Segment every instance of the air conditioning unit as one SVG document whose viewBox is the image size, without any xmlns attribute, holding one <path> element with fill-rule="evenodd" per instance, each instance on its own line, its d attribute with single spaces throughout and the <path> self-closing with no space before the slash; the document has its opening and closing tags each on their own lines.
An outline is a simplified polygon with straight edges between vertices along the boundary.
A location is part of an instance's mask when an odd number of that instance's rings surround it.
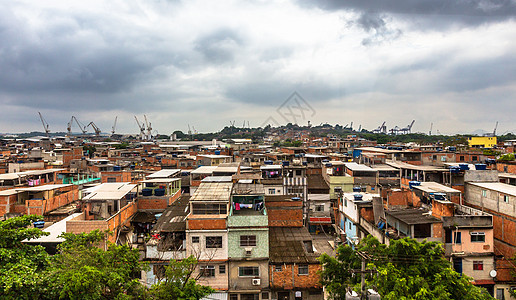
<svg viewBox="0 0 516 300">
<path fill-rule="evenodd" d="M 252 247 L 247 247 L 243 250 L 245 250 L 245 255 L 247 256 L 251 256 L 252 252 Z"/>
<path fill-rule="evenodd" d="M 258 286 L 259 284 L 260 286 L 260 279 L 255 279 L 257 278 L 253 279 L 252 280 L 252 285 Z"/>
</svg>

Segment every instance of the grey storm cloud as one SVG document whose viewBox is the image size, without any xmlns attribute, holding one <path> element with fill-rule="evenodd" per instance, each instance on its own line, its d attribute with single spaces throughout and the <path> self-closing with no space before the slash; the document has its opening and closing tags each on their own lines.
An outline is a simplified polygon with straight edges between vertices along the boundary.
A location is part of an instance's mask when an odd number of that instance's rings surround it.
<svg viewBox="0 0 516 300">
<path fill-rule="evenodd" d="M 217 64 L 222 63 L 233 62 L 235 54 L 239 47 L 243 46 L 243 40 L 236 31 L 229 29 L 219 29 L 209 34 L 201 37 L 196 40 L 194 49 L 200 52 L 208 63 L 213 63 Z"/>
<path fill-rule="evenodd" d="M 453 24 L 462 24 L 468 26 L 474 26 L 483 24 L 489 22 L 498 22 L 513 19 L 516 15 L 516 1 L 512 0 L 459 0 L 455 1 L 445 0 L 400 0 L 394 1 L 372 0 L 348 0 L 344 1 L 334 0 L 298 0 L 302 6 L 315 7 L 330 11 L 341 10 L 349 10 L 357 12 L 361 14 L 358 21 L 364 21 L 364 15 L 373 14 L 399 14 L 404 19 L 420 25 L 423 27 L 441 27 Z"/>
</svg>

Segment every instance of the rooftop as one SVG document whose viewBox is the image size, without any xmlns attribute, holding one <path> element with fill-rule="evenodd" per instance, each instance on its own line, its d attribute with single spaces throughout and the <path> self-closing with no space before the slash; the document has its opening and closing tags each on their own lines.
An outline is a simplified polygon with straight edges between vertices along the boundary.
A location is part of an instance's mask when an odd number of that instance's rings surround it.
<svg viewBox="0 0 516 300">
<path fill-rule="evenodd" d="M 468 182 L 469 184 L 483 188 L 496 191 L 505 194 L 509 195 L 516 196 L 516 186 L 498 182 Z"/>
<path fill-rule="evenodd" d="M 395 218 L 401 221 L 406 224 L 410 225 L 423 224 L 434 223 L 438 223 L 442 221 L 428 213 L 429 211 L 416 208 L 404 208 L 402 209 L 391 209 L 386 211 L 386 214 Z"/>
<path fill-rule="evenodd" d="M 232 182 L 201 182 L 200 185 L 192 196 L 190 201 L 223 201 L 228 202 L 230 198 L 231 193 L 233 184 Z"/>
<path fill-rule="evenodd" d="M 162 170 L 155 172 L 147 176 L 148 179 L 157 178 L 165 178 L 172 177 L 177 175 L 182 171 L 179 169 L 162 169 Z"/>
</svg>

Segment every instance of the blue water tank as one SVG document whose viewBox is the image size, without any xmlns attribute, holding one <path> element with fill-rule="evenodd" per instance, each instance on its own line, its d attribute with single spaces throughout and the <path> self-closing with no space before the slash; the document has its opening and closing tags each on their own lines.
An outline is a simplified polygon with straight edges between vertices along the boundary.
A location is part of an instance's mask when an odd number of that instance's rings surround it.
<svg viewBox="0 0 516 300">
<path fill-rule="evenodd" d="M 462 164 L 459 164 L 460 169 L 463 170 L 469 170 L 469 168 L 468 164 L 460 163 Z"/>
<path fill-rule="evenodd" d="M 358 201 L 362 201 L 363 197 L 363 195 L 361 194 L 354 194 L 354 200 Z"/>
<path fill-rule="evenodd" d="M 172 154 L 173 159 L 174 158 L 177 158 L 178 155 L 176 154 Z"/>
<path fill-rule="evenodd" d="M 152 189 L 142 189 L 142 196 L 152 196 Z"/>
<path fill-rule="evenodd" d="M 292 197 L 291 200 L 295 201 L 299 201 L 302 199 L 299 197 Z"/>
<path fill-rule="evenodd" d="M 289 166 L 290 162 L 288 161 L 284 161 L 282 162 L 283 166 Z"/>
<path fill-rule="evenodd" d="M 332 167 L 332 163 L 326 163 L 325 166 L 328 167 Z"/>
<path fill-rule="evenodd" d="M 302 164 L 303 166 L 307 166 L 308 164 L 308 162 L 307 161 L 303 161 Z"/>
<path fill-rule="evenodd" d="M 121 167 L 119 166 L 113 166 L 113 171 L 120 171 L 121 169 Z"/>
<path fill-rule="evenodd" d="M 220 155 L 221 153 L 221 151 L 220 150 L 216 150 L 214 153 L 216 154 L 214 155 Z"/>
<path fill-rule="evenodd" d="M 448 149 L 449 151 L 454 152 L 456 151 L 456 147 L 452 146 L 451 145 Z"/>
<path fill-rule="evenodd" d="M 485 170 L 487 169 L 487 165 L 485 164 L 475 164 L 475 169 L 478 170 Z"/>
<path fill-rule="evenodd" d="M 33 223 L 34 227 L 37 228 L 43 228 L 45 223 L 45 221 L 37 221 Z"/>
<path fill-rule="evenodd" d="M 155 189 L 154 191 L 154 195 L 157 196 L 164 196 L 165 194 L 165 189 Z"/>
<path fill-rule="evenodd" d="M 353 192 L 361 192 L 361 187 L 353 187 Z"/>
<path fill-rule="evenodd" d="M 263 164 L 268 165 L 273 165 L 273 161 L 271 160 L 267 160 L 263 162 L 265 163 Z"/>
<path fill-rule="evenodd" d="M 452 166 L 449 168 L 451 173 L 459 173 L 461 171 L 460 167 L 456 166 Z"/>
<path fill-rule="evenodd" d="M 419 181 L 409 181 L 409 188 L 411 188 L 411 189 L 415 186 L 420 186 L 421 184 L 421 182 Z"/>
<path fill-rule="evenodd" d="M 354 149 L 353 152 L 353 157 L 356 158 L 360 157 L 362 150 Z"/>
</svg>

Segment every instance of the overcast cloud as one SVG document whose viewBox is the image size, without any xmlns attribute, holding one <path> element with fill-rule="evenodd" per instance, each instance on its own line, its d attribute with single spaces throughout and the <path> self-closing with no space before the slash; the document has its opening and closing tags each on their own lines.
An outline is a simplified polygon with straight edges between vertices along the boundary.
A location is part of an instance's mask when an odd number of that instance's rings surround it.
<svg viewBox="0 0 516 300">
<path fill-rule="evenodd" d="M 65 131 L 72 114 L 84 123 L 94 121 L 105 133 L 110 131 L 114 118 L 118 116 L 117 132 L 136 133 L 138 129 L 133 117 L 146 115 L 159 133 L 169 134 L 175 130 L 188 131 L 188 123 L 201 132 L 218 131 L 233 121 L 240 126 L 245 119 L 253 126 L 261 126 L 269 117 L 281 124 L 286 123 L 276 110 L 296 90 L 316 112 L 301 122 L 340 124 L 351 123 L 373 130 L 386 120 L 388 127 L 405 126 L 415 119 L 414 131 L 427 132 L 431 126 L 442 133 L 469 132 L 479 129 L 491 131 L 496 121 L 500 122 L 498 132 L 516 131 L 516 1 L 486 0 L 314 1 L 308 0 L 276 1 L 116 1 L 16 1 L 0 0 L 0 132 L 24 132 L 42 129 L 37 112 L 41 111 L 53 131 Z"/>
</svg>

